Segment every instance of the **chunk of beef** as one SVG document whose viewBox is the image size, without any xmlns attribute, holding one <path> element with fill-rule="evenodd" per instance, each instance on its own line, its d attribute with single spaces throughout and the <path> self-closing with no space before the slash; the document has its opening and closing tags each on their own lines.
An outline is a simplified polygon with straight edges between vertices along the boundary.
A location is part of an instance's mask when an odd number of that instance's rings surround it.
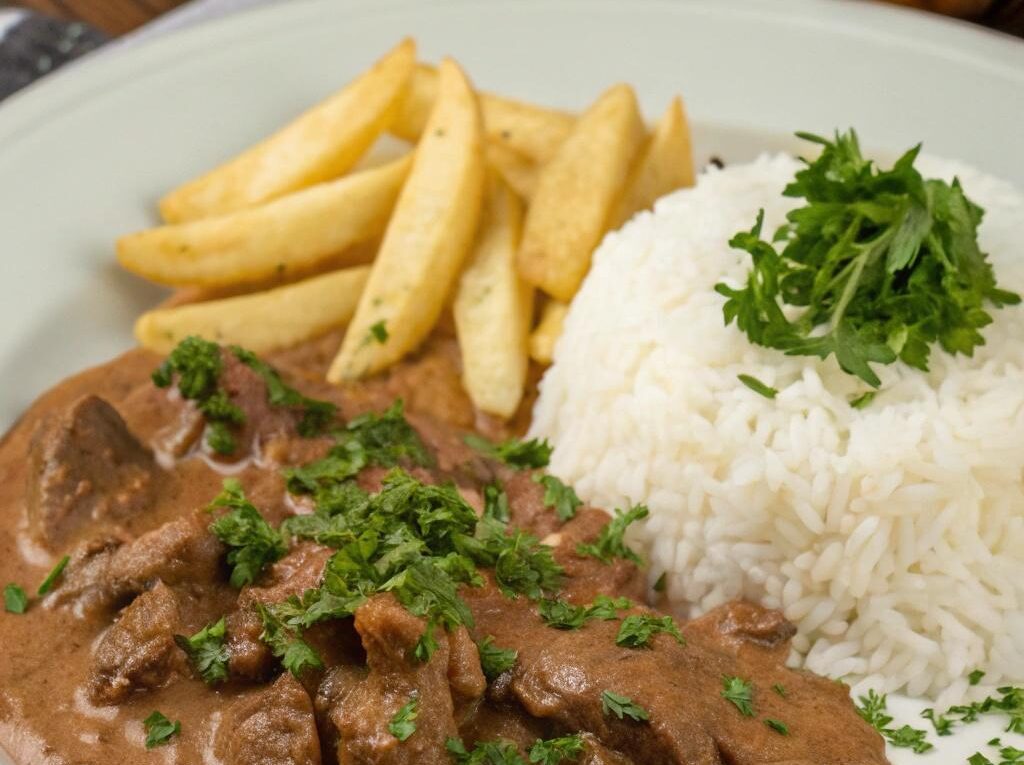
<svg viewBox="0 0 1024 765">
<path fill-rule="evenodd" d="M 271 603 L 283 601 L 292 596 L 301 596 L 303 592 L 317 586 L 326 563 L 332 553 L 329 549 L 307 541 L 297 545 L 284 557 L 272 565 L 266 573 L 263 586 L 246 586 L 239 595 L 238 609 L 227 616 L 228 643 L 231 655 L 230 668 L 232 674 L 254 679 L 265 677 L 274 668 L 274 659 L 267 645 L 259 639 L 263 626 L 255 607 L 256 603 Z"/>
<path fill-rule="evenodd" d="M 112 538 L 88 543 L 76 550 L 55 595 L 56 603 L 76 602 L 85 610 L 117 605 L 129 597 L 141 593 L 158 579 L 169 585 L 198 590 L 225 578 L 222 563 L 223 545 L 209 530 L 210 516 L 202 511 L 196 511 L 161 526 L 125 544 Z"/>
<path fill-rule="evenodd" d="M 87 395 L 77 400 L 64 412 L 43 422 L 35 433 L 29 453 L 30 465 L 27 494 L 27 510 L 30 523 L 36 534 L 47 545 L 58 547 L 65 545 L 93 522 L 100 521 L 117 524 L 148 505 L 153 495 L 158 471 L 151 453 L 132 434 L 118 412 L 104 400 L 94 395 Z"/>
<path fill-rule="evenodd" d="M 469 632 L 463 625 L 448 633 L 449 655 L 447 674 L 455 709 L 455 720 L 460 721 L 469 713 L 486 690 L 487 683 L 481 667 L 478 649 Z"/>
<path fill-rule="evenodd" d="M 593 734 L 585 733 L 583 737 L 585 749 L 579 761 L 579 765 L 633 765 L 633 761 L 623 755 L 608 748 L 601 744 Z"/>
<path fill-rule="evenodd" d="M 543 499 L 545 491 L 542 485 L 533 480 L 534 476 L 539 474 L 532 471 L 517 471 L 505 468 L 501 470 L 499 478 L 508 497 L 510 514 L 510 525 L 528 532 L 542 539 L 558 531 L 562 524 L 554 510 L 546 506 Z"/>
<path fill-rule="evenodd" d="M 449 761 L 445 748 L 445 739 L 458 734 L 453 715 L 454 707 L 448 677 L 450 658 L 449 640 L 442 630 L 437 630 L 438 647 L 428 662 L 417 662 L 411 654 L 426 626 L 425 620 L 412 616 L 391 594 L 374 596 L 355 613 L 355 627 L 362 640 L 368 667 L 365 677 L 356 672 L 339 673 L 333 677 L 333 705 L 328 716 L 337 732 L 337 758 L 342 765 L 353 765 L 357 763 L 446 765 Z M 387 729 L 393 717 L 412 697 L 418 700 L 415 732 L 403 743 Z"/>
<path fill-rule="evenodd" d="M 477 621 L 474 634 L 494 636 L 496 644 L 518 650 L 518 661 L 509 674 L 509 693 L 532 715 L 549 720 L 563 730 L 591 732 L 604 746 L 638 762 L 702 765 L 765 765 L 882 765 L 886 762 L 881 737 L 858 716 L 845 690 L 828 680 L 785 668 L 777 645 L 768 650 L 755 641 L 755 650 L 736 649 L 736 640 L 764 640 L 758 625 L 770 624 L 774 617 L 751 610 L 743 620 L 752 630 L 728 628 L 723 638 L 715 638 L 712 630 L 700 627 L 686 646 L 665 634 L 656 635 L 648 648 L 634 649 L 615 645 L 619 622 L 594 620 L 577 630 L 563 631 L 545 626 L 532 605 L 522 600 L 509 601 L 492 587 L 463 591 Z M 745 717 L 721 695 L 723 675 L 756 679 L 761 692 L 755 692 L 756 717 Z M 649 721 L 620 720 L 602 709 L 602 692 L 607 690 L 628 697 L 649 712 Z M 794 735 L 780 736 L 762 723 L 767 716 L 789 724 Z M 786 699 L 766 690 L 778 682 L 787 688 Z"/>
<path fill-rule="evenodd" d="M 179 608 L 174 594 L 163 582 L 157 582 L 153 588 L 141 594 L 125 608 L 118 619 L 105 634 L 96 648 L 93 667 L 88 683 L 89 697 L 96 704 L 115 704 L 122 701 L 135 690 L 154 688 L 165 684 L 172 675 L 183 668 L 182 657 L 172 637 L 179 629 Z"/>
<path fill-rule="evenodd" d="M 527 752 L 536 740 L 553 736 L 552 727 L 548 722 L 529 716 L 514 699 L 507 702 L 488 699 L 477 706 L 473 713 L 460 723 L 459 734 L 466 746 L 475 746 L 478 742 L 500 740 L 513 742 L 521 752 Z"/>
<path fill-rule="evenodd" d="M 218 730 L 215 746 L 219 757 L 227 765 L 321 765 L 321 752 L 312 703 L 304 687 L 289 674 L 284 674 L 268 687 L 238 700 L 227 709 Z"/>
<path fill-rule="evenodd" d="M 580 507 L 573 519 L 544 541 L 555 546 L 554 558 L 565 570 L 567 578 L 563 597 L 577 603 L 589 602 L 598 595 L 624 596 L 638 602 L 643 602 L 646 594 L 646 580 L 640 568 L 631 561 L 617 558 L 607 563 L 593 557 L 580 555 L 577 551 L 578 544 L 594 542 L 610 519 L 607 513 L 596 508 Z"/>
<path fill-rule="evenodd" d="M 790 649 L 790 642 L 796 633 L 796 627 L 784 617 L 780 611 L 766 609 L 748 601 L 734 601 L 725 604 L 686 624 L 686 632 L 690 640 L 720 650 L 727 650 L 738 656 L 750 654 L 763 654 L 765 659 L 781 665 L 786 662 Z"/>
</svg>

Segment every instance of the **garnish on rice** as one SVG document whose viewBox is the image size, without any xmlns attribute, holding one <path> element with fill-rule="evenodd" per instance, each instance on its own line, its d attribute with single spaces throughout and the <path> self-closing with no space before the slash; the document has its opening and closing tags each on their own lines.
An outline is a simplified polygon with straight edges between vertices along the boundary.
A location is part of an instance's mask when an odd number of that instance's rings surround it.
<svg viewBox="0 0 1024 765">
<path fill-rule="evenodd" d="M 993 320 L 987 309 L 1020 303 L 1020 296 L 997 286 L 993 269 L 978 245 L 977 230 L 984 211 L 967 198 L 958 182 L 923 178 L 914 165 L 921 145 L 908 150 L 889 170 L 881 170 L 863 156 L 853 129 L 830 140 L 803 132 L 796 135 L 824 147 L 820 157 L 798 172 L 782 194 L 806 200 L 806 205 L 791 211 L 770 242 L 762 239 L 763 211 L 750 231 L 737 233 L 729 244 L 750 254 L 754 262 L 745 285 L 737 289 L 720 282 L 715 289 L 727 298 L 723 310 L 727 324 L 734 322 L 755 344 L 784 351 L 787 355 L 834 356 L 842 369 L 877 388 L 881 382 L 870 364 L 889 364 L 898 360 L 927 371 L 932 346 L 969 356 L 985 341 L 980 330 Z M 799 307 L 793 319 L 783 306 Z"/>
</svg>

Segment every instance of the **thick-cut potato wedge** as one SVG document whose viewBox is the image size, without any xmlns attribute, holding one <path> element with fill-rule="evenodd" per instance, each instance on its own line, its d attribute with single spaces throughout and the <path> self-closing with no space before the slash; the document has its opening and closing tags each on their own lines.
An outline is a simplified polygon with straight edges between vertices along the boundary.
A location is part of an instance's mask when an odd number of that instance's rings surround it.
<svg viewBox="0 0 1024 765">
<path fill-rule="evenodd" d="M 417 347 L 435 325 L 471 245 L 479 216 L 485 175 L 482 127 L 478 105 L 469 81 L 456 62 L 446 59 L 439 68 L 439 88 L 435 105 L 416 150 L 411 171 L 397 203 L 355 317 L 347 329 L 343 344 L 329 371 L 328 380 L 336 382 L 372 374 L 386 368 Z"/>
<path fill-rule="evenodd" d="M 635 95 L 629 86 L 617 85 L 605 92 L 579 119 L 557 154 L 541 171 L 526 219 L 518 260 L 520 272 L 526 280 L 564 303 L 571 300 L 589 268 L 593 251 L 605 232 L 609 218 L 645 134 Z"/>
<path fill-rule="evenodd" d="M 310 269 L 347 251 L 352 245 L 377 238 L 383 233 L 412 163 L 411 155 L 388 164 L 305 189 L 262 205 L 226 215 L 147 230 L 122 237 L 117 244 L 117 258 L 125 268 L 152 281 L 173 286 L 217 287 L 264 280 Z M 343 261 L 336 265 L 352 265 Z"/>
<path fill-rule="evenodd" d="M 528 201 L 532 196 L 535 190 L 539 171 L 537 165 L 519 153 L 503 144 L 493 141 L 487 141 L 485 152 L 488 163 L 519 196 L 523 201 Z"/>
<path fill-rule="evenodd" d="M 638 211 L 651 208 L 657 199 L 677 189 L 692 186 L 695 181 L 691 137 L 682 99 L 677 96 L 671 102 L 630 173 L 625 189 L 612 218 L 610 228 L 617 229 Z"/>
<path fill-rule="evenodd" d="M 460 280 L 453 307 L 458 341 L 461 353 L 464 386 L 477 409 L 506 419 L 514 415 L 522 398 L 529 363 L 527 345 L 532 312 L 533 289 L 519 278 L 515 260 L 522 228 L 522 205 L 516 194 L 496 177 L 489 185 L 476 242 Z"/>
<path fill-rule="evenodd" d="M 553 353 L 555 345 L 562 332 L 563 323 L 568 310 L 568 305 L 554 300 L 549 300 L 542 310 L 540 321 L 529 338 L 529 350 L 531 358 L 542 364 L 550 364 L 553 359 Z"/>
<path fill-rule="evenodd" d="M 361 266 L 330 273 L 267 291 L 207 302 L 153 310 L 142 315 L 136 322 L 135 335 L 141 346 L 160 353 L 168 353 L 185 337 L 194 334 L 222 344 L 237 344 L 259 353 L 292 346 L 343 325 L 350 320 L 369 276 L 370 266 Z"/>
<path fill-rule="evenodd" d="M 481 92 L 478 96 L 486 134 L 488 139 L 513 150 L 536 163 L 544 163 L 551 158 L 571 131 L 575 118 L 571 114 Z M 437 92 L 437 69 L 427 64 L 419 64 L 412 78 L 401 108 L 390 129 L 395 136 L 414 142 L 418 140 L 423 131 Z"/>
<path fill-rule="evenodd" d="M 175 223 L 222 214 L 257 205 L 307 186 L 340 176 L 354 165 L 375 140 L 393 121 L 415 67 L 415 42 L 407 38 L 366 72 L 340 91 L 308 110 L 282 129 L 228 162 L 172 191 L 160 201 L 160 211 L 166 222 Z"/>
</svg>

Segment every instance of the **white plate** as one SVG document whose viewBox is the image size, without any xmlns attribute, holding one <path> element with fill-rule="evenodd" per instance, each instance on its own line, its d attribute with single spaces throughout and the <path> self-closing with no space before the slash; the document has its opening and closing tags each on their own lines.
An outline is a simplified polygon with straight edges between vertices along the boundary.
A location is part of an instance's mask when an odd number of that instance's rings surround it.
<svg viewBox="0 0 1024 765">
<path fill-rule="evenodd" d="M 865 144 L 894 152 L 922 140 L 930 153 L 962 158 L 1023 186 L 1024 44 L 1009 37 L 900 9 L 838 0 L 702 0 L 668 2 L 541 0 L 442 2 L 362 0 L 291 1 L 181 32 L 130 51 L 98 56 L 21 93 L 0 107 L 0 427 L 7 427 L 35 395 L 64 376 L 131 346 L 131 320 L 162 293 L 117 269 L 111 244 L 118 234 L 153 223 L 153 202 L 164 190 L 237 151 L 350 78 L 407 33 L 419 38 L 422 56 L 456 55 L 481 87 L 563 107 L 582 107 L 610 82 L 633 82 L 650 116 L 656 115 L 674 92 L 682 91 L 696 126 L 698 160 L 716 153 L 731 162 L 749 158 L 762 149 L 787 146 L 790 131 L 856 126 Z M 993 721 L 941 740 L 941 751 L 924 756 L 892 752 L 893 764 L 960 763 L 999 731 Z M 912 702 L 897 701 L 900 721 L 923 725 Z"/>
</svg>

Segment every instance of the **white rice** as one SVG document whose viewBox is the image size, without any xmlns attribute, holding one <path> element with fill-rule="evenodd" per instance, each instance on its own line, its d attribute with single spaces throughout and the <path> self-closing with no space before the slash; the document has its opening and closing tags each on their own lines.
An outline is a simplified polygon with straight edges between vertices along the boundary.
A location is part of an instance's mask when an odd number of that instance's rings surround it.
<svg viewBox="0 0 1024 765">
<path fill-rule="evenodd" d="M 987 670 L 984 688 L 1024 678 L 1024 308 L 993 310 L 995 322 L 984 330 L 987 343 L 970 358 L 934 351 L 928 374 L 899 364 L 877 367 L 883 392 L 863 411 L 847 402 L 867 387 L 839 370 L 833 359 L 822 362 L 755 347 L 734 327 L 723 326 L 722 298 L 711 289 L 722 278 L 737 285 L 748 271 L 750 257 L 727 246 L 731 234 L 749 228 L 763 206 L 769 233 L 795 202 L 779 194 L 799 165 L 782 154 L 702 175 L 697 188 L 675 193 L 606 238 L 570 311 L 534 413 L 533 433 L 554 443 L 553 472 L 574 484 L 582 498 L 602 508 L 645 502 L 652 514 L 636 538 L 648 548 L 652 581 L 666 570 L 669 598 L 693 616 L 740 596 L 780 609 L 799 627 L 795 654 L 809 669 L 865 687 L 935 697 L 941 705 L 964 697 L 972 669 Z M 1024 197 L 1007 184 L 959 164 L 924 158 L 918 161 L 926 177 L 960 177 L 970 197 L 987 209 L 980 236 L 1002 286 L 1024 293 Z M 739 383 L 739 373 L 750 374 L 781 391 L 772 401 Z"/>
</svg>

